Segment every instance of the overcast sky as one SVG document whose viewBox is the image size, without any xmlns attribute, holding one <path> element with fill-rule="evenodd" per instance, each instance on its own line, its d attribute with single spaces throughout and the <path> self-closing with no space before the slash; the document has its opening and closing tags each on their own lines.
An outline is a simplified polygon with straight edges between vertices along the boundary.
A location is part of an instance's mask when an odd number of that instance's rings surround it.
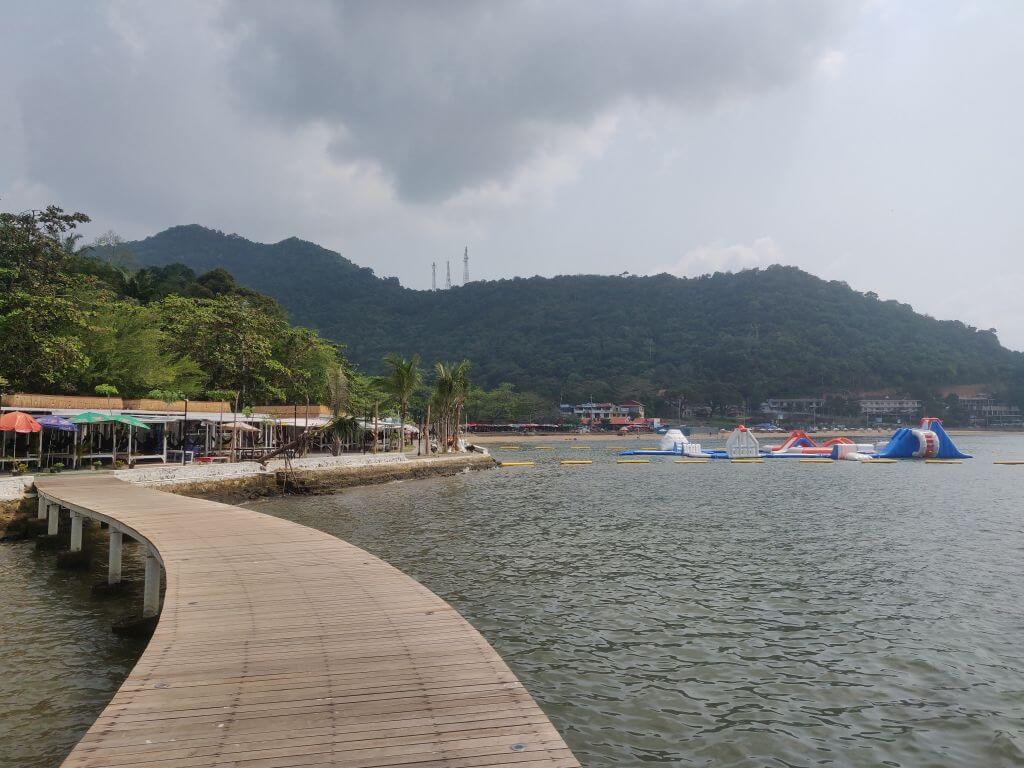
<svg viewBox="0 0 1024 768">
<path fill-rule="evenodd" d="M 784 262 L 907 303 L 932 315 L 997 329 L 1005 345 L 1024 350 L 1024 61 L 1024 2 L 730 1 L 358 2 L 61 2 L 0 0 L 0 209 L 23 210 L 52 202 L 91 214 L 90 236 L 112 228 L 127 238 L 143 237 L 175 224 L 197 223 L 270 243 L 293 235 L 320 243 L 411 287 L 429 287 L 431 261 L 449 260 L 460 278 L 462 248 L 469 245 L 473 278 L 586 272 L 690 275 Z"/>
</svg>

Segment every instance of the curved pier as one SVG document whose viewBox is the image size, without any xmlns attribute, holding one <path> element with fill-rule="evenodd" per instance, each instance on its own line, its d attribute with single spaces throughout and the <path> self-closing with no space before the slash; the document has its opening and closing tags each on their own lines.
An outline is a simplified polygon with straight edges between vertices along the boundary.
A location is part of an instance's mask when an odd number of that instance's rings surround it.
<svg viewBox="0 0 1024 768">
<path fill-rule="evenodd" d="M 317 530 L 241 508 L 142 488 L 107 477 L 38 478 L 40 513 L 55 523 L 61 506 L 72 514 L 72 549 L 80 548 L 83 517 L 110 523 L 112 535 L 110 582 L 120 579 L 120 540 L 126 534 L 148 549 L 145 613 L 161 612 L 155 632 L 134 670 L 63 764 L 77 768 L 115 766 L 253 768 L 411 766 L 418 768 L 505 766 L 512 768 L 571 767 L 579 765 L 543 712 L 489 644 L 453 608 L 422 585 L 365 551 Z M 162 611 L 158 607 L 160 566 L 166 582 Z"/>
</svg>

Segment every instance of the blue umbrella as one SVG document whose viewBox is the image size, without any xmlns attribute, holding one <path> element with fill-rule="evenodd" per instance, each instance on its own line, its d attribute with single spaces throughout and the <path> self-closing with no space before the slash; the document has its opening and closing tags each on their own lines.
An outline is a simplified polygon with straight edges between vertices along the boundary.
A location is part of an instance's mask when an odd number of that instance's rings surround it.
<svg viewBox="0 0 1024 768">
<path fill-rule="evenodd" d="M 72 432 L 76 432 L 76 425 L 70 421 L 61 417 L 54 415 L 46 415 L 35 419 L 44 429 L 55 429 L 59 431 Z M 52 451 L 52 437 L 49 443 L 49 449 L 47 453 L 47 463 L 49 463 L 50 457 L 50 451 Z"/>
<path fill-rule="evenodd" d="M 74 432 L 76 428 L 74 424 L 70 421 L 55 415 L 47 415 L 35 419 L 43 427 L 56 429 L 61 431 Z"/>
</svg>

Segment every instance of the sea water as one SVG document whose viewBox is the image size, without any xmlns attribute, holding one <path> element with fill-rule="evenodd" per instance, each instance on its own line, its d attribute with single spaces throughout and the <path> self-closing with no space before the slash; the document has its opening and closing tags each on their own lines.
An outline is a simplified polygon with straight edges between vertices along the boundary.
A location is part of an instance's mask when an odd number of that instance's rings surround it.
<svg viewBox="0 0 1024 768">
<path fill-rule="evenodd" d="M 761 464 L 676 464 L 667 456 L 646 464 L 616 465 L 612 448 L 595 441 L 586 455 L 593 465 L 562 466 L 558 458 L 581 458 L 580 450 L 519 450 L 505 457 L 538 464 L 356 489 L 332 496 L 281 498 L 253 503 L 252 508 L 330 532 L 379 555 L 446 598 L 486 636 L 540 703 L 585 766 L 1007 766 L 1024 764 L 1024 467 L 993 465 L 995 458 L 1024 458 L 1024 437 L 975 435 L 955 440 L 978 458 L 958 464 L 817 464 L 775 459 Z M 0 765 L 55 766 L 112 694 L 138 650 L 110 636 L 107 616 L 47 560 L 19 544 L 0 547 L 0 619 L 4 627 L 0 671 L 4 701 L 0 724 Z"/>
</svg>

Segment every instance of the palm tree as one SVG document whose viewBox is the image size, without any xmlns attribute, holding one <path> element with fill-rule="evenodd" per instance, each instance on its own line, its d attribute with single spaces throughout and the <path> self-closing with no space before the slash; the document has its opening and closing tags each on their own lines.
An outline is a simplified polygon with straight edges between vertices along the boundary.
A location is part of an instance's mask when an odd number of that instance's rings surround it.
<svg viewBox="0 0 1024 768">
<path fill-rule="evenodd" d="M 436 414 L 435 428 L 437 432 L 441 452 L 447 454 L 450 440 L 454 442 L 458 436 L 458 428 L 464 403 L 469 390 L 469 362 L 464 360 L 457 364 L 437 363 L 435 367 L 436 377 L 432 404 Z"/>
<path fill-rule="evenodd" d="M 364 432 L 364 428 L 354 416 L 342 414 L 334 417 L 332 420 L 324 429 L 330 433 L 335 447 L 335 455 L 339 455 L 341 443 L 348 444 L 358 441 Z"/>
<path fill-rule="evenodd" d="M 384 361 L 391 369 L 389 377 L 385 381 L 386 388 L 399 404 L 400 418 L 399 443 L 399 453 L 404 452 L 404 427 L 409 409 L 409 402 L 422 382 L 422 373 L 419 367 L 419 355 L 414 355 L 410 361 L 392 354 L 385 357 Z"/>
<path fill-rule="evenodd" d="M 347 415 L 349 408 L 349 380 L 344 368 L 336 362 L 326 370 L 325 375 L 330 398 L 330 406 L 333 418 L 333 422 L 337 428 L 331 428 L 333 452 L 336 456 L 340 454 L 343 440 L 352 432 L 352 425 L 343 418 Z"/>
<path fill-rule="evenodd" d="M 61 248 L 67 256 L 79 256 L 84 255 L 92 250 L 92 246 L 84 246 L 80 247 L 76 244 L 82 239 L 83 235 L 76 233 L 72 233 L 60 238 Z"/>
</svg>

